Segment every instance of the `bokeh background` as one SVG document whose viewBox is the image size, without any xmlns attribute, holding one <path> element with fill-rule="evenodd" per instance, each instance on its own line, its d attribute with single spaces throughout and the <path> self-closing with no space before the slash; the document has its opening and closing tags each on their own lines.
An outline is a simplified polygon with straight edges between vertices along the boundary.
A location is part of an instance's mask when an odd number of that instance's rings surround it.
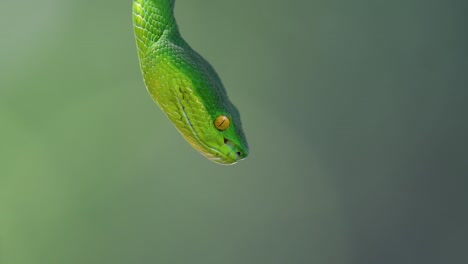
<svg viewBox="0 0 468 264">
<path fill-rule="evenodd" d="M 466 1 L 442 1 L 298 0 L 176 1 L 176 15 L 182 33 L 189 43 L 212 63 L 223 80 L 231 99 L 240 110 L 251 153 L 247 159 L 233 166 L 221 166 L 208 161 L 189 146 L 147 95 L 139 69 L 132 29 L 130 1 L 23 0 L 0 3 L 0 264 L 140 263 L 243 264 L 303 263 L 468 263 L 468 127 L 467 123 L 468 105 L 468 10 Z"/>
</svg>

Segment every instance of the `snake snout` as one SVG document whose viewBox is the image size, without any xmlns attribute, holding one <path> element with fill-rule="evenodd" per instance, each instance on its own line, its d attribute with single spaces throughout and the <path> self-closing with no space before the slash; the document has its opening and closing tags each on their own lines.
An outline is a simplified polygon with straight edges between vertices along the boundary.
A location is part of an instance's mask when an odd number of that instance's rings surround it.
<svg viewBox="0 0 468 264">
<path fill-rule="evenodd" d="M 247 155 L 247 153 L 246 153 L 239 148 L 236 143 L 233 142 L 228 139 L 224 138 L 224 144 L 229 147 L 230 151 L 229 150 L 228 156 L 229 156 L 237 161 L 242 159 L 246 157 Z"/>
</svg>

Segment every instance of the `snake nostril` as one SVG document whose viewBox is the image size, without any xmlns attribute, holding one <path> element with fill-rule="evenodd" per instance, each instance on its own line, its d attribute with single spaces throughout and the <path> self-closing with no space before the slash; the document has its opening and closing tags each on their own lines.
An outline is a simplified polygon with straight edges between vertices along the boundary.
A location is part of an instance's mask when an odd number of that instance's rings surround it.
<svg viewBox="0 0 468 264">
<path fill-rule="evenodd" d="M 228 143 L 228 139 L 224 138 L 224 144 L 227 144 Z"/>
<path fill-rule="evenodd" d="M 241 152 L 237 151 L 236 154 L 238 156 L 242 155 L 241 154 Z"/>
</svg>

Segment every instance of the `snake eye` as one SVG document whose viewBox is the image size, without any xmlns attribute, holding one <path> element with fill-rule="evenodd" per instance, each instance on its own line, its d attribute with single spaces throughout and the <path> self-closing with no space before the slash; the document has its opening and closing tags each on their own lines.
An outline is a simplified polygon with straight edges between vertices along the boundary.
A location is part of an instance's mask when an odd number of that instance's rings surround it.
<svg viewBox="0 0 468 264">
<path fill-rule="evenodd" d="M 222 131 L 226 130 L 229 126 L 230 125 L 230 121 L 228 117 L 223 115 L 220 115 L 222 116 L 218 116 L 214 121 L 214 124 L 217 129 L 221 131 Z"/>
</svg>

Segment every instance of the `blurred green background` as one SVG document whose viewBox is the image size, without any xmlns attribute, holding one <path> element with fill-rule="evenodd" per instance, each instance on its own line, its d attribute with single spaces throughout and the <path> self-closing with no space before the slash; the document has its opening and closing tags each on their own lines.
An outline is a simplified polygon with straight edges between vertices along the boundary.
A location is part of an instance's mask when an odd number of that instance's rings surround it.
<svg viewBox="0 0 468 264">
<path fill-rule="evenodd" d="M 187 144 L 149 97 L 142 81 L 132 29 L 130 1 L 1 1 L 0 12 L 0 264 L 111 263 L 237 263 L 468 263 L 468 146 L 467 142 L 468 86 L 467 1 L 420 1 L 320 0 L 316 1 L 242 0 L 235 1 L 201 0 L 197 1 L 177 0 L 176 15 L 182 34 L 218 71 L 232 100 L 240 110 L 251 153 L 247 159 L 233 166 L 220 166 L 205 159 Z"/>
</svg>

